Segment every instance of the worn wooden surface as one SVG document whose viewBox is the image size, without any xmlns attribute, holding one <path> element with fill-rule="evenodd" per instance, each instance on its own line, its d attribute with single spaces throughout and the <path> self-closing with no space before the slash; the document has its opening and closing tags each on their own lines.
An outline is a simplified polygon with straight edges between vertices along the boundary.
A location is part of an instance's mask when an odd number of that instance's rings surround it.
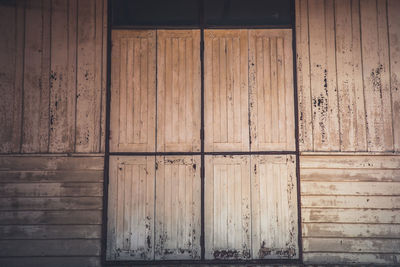
<svg viewBox="0 0 400 267">
<path fill-rule="evenodd" d="M 128 259 L 145 260 L 154 258 L 154 212 L 155 194 L 154 190 L 155 178 L 155 161 L 154 157 L 110 157 L 109 195 L 108 210 L 107 258 L 110 260 L 124 260 Z"/>
<path fill-rule="evenodd" d="M 157 151 L 167 152 L 171 151 L 188 152 L 200 152 L 200 146 L 201 91 L 200 56 L 200 30 L 158 30 L 157 33 L 157 139 Z"/>
<path fill-rule="evenodd" d="M 0 28 L 2 37 L 0 43 L 0 67 L 2 75 L 0 79 L 0 92 L 2 96 L 0 103 L 1 116 L 0 121 L 0 153 L 93 152 L 104 152 L 105 110 L 105 75 L 106 45 L 105 41 L 106 31 L 106 5 L 104 0 L 64 1 L 60 0 L 28 1 L 17 0 L 0 4 L 1 19 Z"/>
<path fill-rule="evenodd" d="M 399 98 L 398 88 L 399 28 L 397 15 L 400 10 L 399 1 L 373 0 L 362 1 L 356 0 L 296 0 L 297 67 L 299 98 L 299 123 L 300 147 L 302 151 L 399 151 Z"/>
<path fill-rule="evenodd" d="M 130 31 L 122 30 L 112 32 L 112 52 L 111 97 L 110 142 L 110 151 L 115 152 L 148 152 L 155 151 L 155 131 L 156 109 L 156 31 Z"/>
<path fill-rule="evenodd" d="M 294 155 L 282 156 L 253 155 L 251 158 L 251 182 L 252 190 L 251 195 L 252 201 L 251 205 L 252 213 L 252 250 L 253 258 L 272 259 L 299 258 L 298 240 L 297 205 L 297 191 L 296 164 Z"/>
<path fill-rule="evenodd" d="M 205 108 L 205 151 L 249 151 L 248 96 L 248 30 L 205 30 L 204 72 Z"/>
<path fill-rule="evenodd" d="M 0 206 L 0 244 L 1 250 L 0 265 L 5 266 L 82 266 L 79 264 L 87 264 L 91 266 L 99 266 L 101 229 L 102 220 L 101 216 L 103 189 L 103 165 L 104 159 L 101 155 L 97 157 L 37 156 L 0 156 L 0 194 L 2 198 Z"/>
<path fill-rule="evenodd" d="M 293 156 L 251 156 L 206 156 L 205 214 L 206 259 L 295 259 L 299 257 L 297 230 L 297 201 L 295 167 L 295 160 Z"/>
<path fill-rule="evenodd" d="M 156 260 L 181 259 L 200 259 L 201 255 L 200 245 L 201 225 L 201 188 L 200 167 L 201 165 L 200 156 L 159 156 L 156 160 L 157 167 L 156 174 L 156 195 L 155 258 Z"/>
<path fill-rule="evenodd" d="M 399 172 L 400 156 L 351 156 L 337 155 L 333 154 L 326 156 L 300 156 L 302 222 L 304 259 L 306 263 L 345 263 L 398 264 L 400 245 L 400 216 L 398 210 L 400 206 L 399 191 L 400 193 Z"/>
<path fill-rule="evenodd" d="M 251 142 L 250 146 L 252 151 L 295 151 L 294 124 L 294 98 L 292 44 L 292 30 L 249 30 L 249 78 L 250 110 L 250 124 Z"/>
</svg>

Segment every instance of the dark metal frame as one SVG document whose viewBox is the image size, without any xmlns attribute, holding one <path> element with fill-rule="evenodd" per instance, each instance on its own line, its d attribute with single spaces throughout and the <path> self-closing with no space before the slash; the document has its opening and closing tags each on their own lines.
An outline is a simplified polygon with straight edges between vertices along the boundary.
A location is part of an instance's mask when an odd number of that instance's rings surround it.
<svg viewBox="0 0 400 267">
<path fill-rule="evenodd" d="M 292 0 L 291 9 L 291 17 L 292 25 L 239 26 L 206 26 L 204 22 L 204 7 L 203 0 L 196 0 L 200 2 L 200 27 L 181 26 L 164 26 L 160 27 L 150 26 L 126 26 L 112 27 L 111 22 L 111 0 L 107 0 L 107 61 L 106 116 L 105 148 L 104 167 L 103 200 L 102 229 L 101 252 L 101 260 L 103 265 L 125 266 L 166 264 L 168 265 L 197 264 L 303 264 L 301 217 L 300 178 L 300 160 L 298 118 L 298 103 L 297 80 L 296 49 L 295 12 L 295 0 Z M 109 147 L 110 125 L 111 76 L 111 32 L 115 29 L 145 29 L 149 30 L 166 29 L 199 29 L 201 36 L 200 46 L 201 74 L 201 130 L 200 134 L 201 146 L 201 152 L 110 152 Z M 240 151 L 226 152 L 205 152 L 204 148 L 204 37 L 204 29 L 292 29 L 292 35 L 293 80 L 295 128 L 295 151 L 252 151 L 244 152 Z M 201 167 L 200 171 L 201 179 L 201 234 L 200 238 L 201 256 L 201 260 L 182 260 L 122 261 L 118 260 L 110 261 L 106 259 L 108 206 L 109 166 L 109 160 L 110 156 L 146 156 L 201 155 Z M 204 212 L 205 156 L 208 155 L 295 155 L 296 162 L 298 224 L 298 237 L 299 259 L 267 259 L 245 260 L 238 259 L 228 260 L 205 260 L 205 253 Z"/>
</svg>

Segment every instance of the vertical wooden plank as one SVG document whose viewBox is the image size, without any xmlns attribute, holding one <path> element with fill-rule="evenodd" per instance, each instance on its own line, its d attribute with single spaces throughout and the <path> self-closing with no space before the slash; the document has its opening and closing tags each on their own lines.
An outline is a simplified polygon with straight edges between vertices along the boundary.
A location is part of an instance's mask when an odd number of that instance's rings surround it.
<svg viewBox="0 0 400 267">
<path fill-rule="evenodd" d="M 299 145 L 301 151 L 313 151 L 313 131 L 311 86 L 310 71 L 310 61 L 309 38 L 309 19 L 308 0 L 296 0 L 295 4 L 296 6 L 296 48 L 297 52 L 296 56 L 297 64 L 298 106 L 299 110 L 298 114 L 299 128 Z"/>
<path fill-rule="evenodd" d="M 2 126 L 0 130 L 0 151 L 3 153 L 16 153 L 20 152 L 21 128 L 23 73 L 24 41 L 25 17 L 25 1 L 19 1 L 17 2 L 12 2 L 16 5 L 4 5 L 0 10 L 0 33 L 2 37 L 0 41 L 0 70 L 3 75 L 0 85 L 0 92 L 2 96 L 0 103 L 0 123 Z"/>
<path fill-rule="evenodd" d="M 84 1 L 78 1 L 78 8 L 77 51 L 77 81 L 76 104 L 76 152 L 98 152 L 100 149 L 100 128 L 101 106 L 101 96 L 102 92 L 101 88 L 102 74 L 101 68 L 102 64 L 102 22 L 101 18 L 102 14 L 102 0 L 86 0 Z"/>
<path fill-rule="evenodd" d="M 131 31 L 117 30 L 112 32 L 112 40 L 113 44 L 112 48 L 111 103 L 110 147 L 111 151 L 127 152 L 148 152 L 155 151 L 155 117 L 156 109 L 155 105 L 156 91 L 155 85 L 156 77 L 155 73 L 156 55 L 156 31 Z"/>
<path fill-rule="evenodd" d="M 295 259 L 299 257 L 297 229 L 297 198 L 295 168 L 295 157 L 290 155 L 284 156 L 252 155 L 251 158 L 252 167 L 251 171 L 252 205 L 252 231 L 253 235 L 252 244 L 252 257 L 256 259 Z"/>
<path fill-rule="evenodd" d="M 338 151 L 340 147 L 339 132 L 338 109 L 336 82 L 335 43 L 334 36 L 333 0 L 323 1 L 309 0 L 309 22 L 310 26 L 309 31 L 311 75 L 311 80 L 313 123 L 314 151 Z"/>
<path fill-rule="evenodd" d="M 100 20 L 101 15 L 102 39 L 102 53 L 101 70 L 102 74 L 101 85 L 101 112 L 100 129 L 101 127 L 100 134 L 100 152 L 105 152 L 105 142 L 106 120 L 106 108 L 108 104 L 106 100 L 107 76 L 107 50 L 108 44 L 107 46 L 108 19 L 107 0 L 102 0 L 102 13 L 98 15 L 97 19 Z"/>
<path fill-rule="evenodd" d="M 200 192 L 198 188 L 200 187 L 200 156 L 158 156 L 156 163 L 157 167 L 156 174 L 157 179 L 156 190 L 156 228 L 155 251 L 155 259 L 159 260 L 196 259 L 200 259 L 200 240 L 199 236 L 200 232 Z"/>
<path fill-rule="evenodd" d="M 72 1 L 68 2 L 57 0 L 52 1 L 52 18 L 51 22 L 52 26 L 51 37 L 51 62 L 50 85 L 50 137 L 49 152 L 70 152 L 74 151 L 75 133 L 76 83 L 76 54 L 77 50 L 76 43 L 77 23 L 76 25 L 77 7 L 77 1 Z"/>
<path fill-rule="evenodd" d="M 389 59 L 390 57 L 391 85 L 392 103 L 393 121 L 394 143 L 394 151 L 399 152 L 400 150 L 400 22 L 398 18 L 398 15 L 400 11 L 400 1 L 389 0 L 387 10 L 388 10 L 389 40 L 390 52 Z"/>
<path fill-rule="evenodd" d="M 205 235 L 206 233 L 205 255 L 206 259 L 249 259 L 251 256 L 251 235 L 250 180 L 250 156 L 206 156 L 205 198 Z"/>
<path fill-rule="evenodd" d="M 340 133 L 341 143 L 341 151 L 367 151 L 366 142 L 365 111 L 361 66 L 362 68 L 361 56 L 359 15 L 359 1 L 353 1 L 341 0 L 335 2 L 336 51 L 337 67 L 338 90 L 339 102 Z M 349 28 L 351 31 L 349 35 Z"/>
<path fill-rule="evenodd" d="M 205 147 L 206 151 L 249 151 L 248 101 L 248 30 L 205 30 Z M 232 40 L 232 50 L 230 50 L 230 40 Z M 229 132 L 230 128 L 234 132 Z"/>
<path fill-rule="evenodd" d="M 26 9 L 25 28 L 25 38 L 24 79 L 24 107 L 22 136 L 22 152 L 26 153 L 39 152 L 47 152 L 48 146 L 48 116 L 49 98 L 48 77 L 50 60 L 49 55 L 49 40 L 50 34 L 49 29 L 49 2 L 38 3 L 37 1 L 28 1 Z"/>
<path fill-rule="evenodd" d="M 366 0 L 368 1 L 360 1 L 362 48 L 364 83 L 364 89 L 365 95 L 368 151 L 393 151 L 393 139 L 392 116 L 391 105 L 388 104 L 391 100 L 389 69 L 388 36 L 386 6 L 386 1 Z"/>
<path fill-rule="evenodd" d="M 293 88 L 292 69 L 291 34 L 291 30 L 250 30 L 249 37 L 249 75 L 250 79 L 249 83 L 250 99 L 250 120 L 251 148 L 253 151 L 262 150 L 275 150 L 286 151 L 295 149 L 294 130 Z"/>
<path fill-rule="evenodd" d="M 157 86 L 157 111 L 158 116 L 157 121 L 157 151 L 168 152 L 200 152 L 200 64 L 199 46 L 200 40 L 200 32 L 197 30 L 157 30 L 157 51 L 157 77 L 158 81 Z"/>
<path fill-rule="evenodd" d="M 108 212 L 109 222 L 107 258 L 113 260 L 154 260 L 154 235 L 153 231 L 154 219 L 155 193 L 154 189 L 155 183 L 155 176 L 154 157 L 110 157 L 110 186 L 109 197 L 110 199 Z"/>
</svg>

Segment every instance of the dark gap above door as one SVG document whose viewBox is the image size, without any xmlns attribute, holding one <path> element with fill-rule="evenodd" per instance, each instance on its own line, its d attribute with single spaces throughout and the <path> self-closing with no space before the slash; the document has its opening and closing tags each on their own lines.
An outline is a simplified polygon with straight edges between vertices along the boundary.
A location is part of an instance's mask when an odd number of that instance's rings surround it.
<svg viewBox="0 0 400 267">
<path fill-rule="evenodd" d="M 234 26 L 232 27 L 271 26 L 285 26 L 290 27 L 292 24 L 291 13 L 293 0 L 282 0 L 278 1 L 274 0 L 112 0 L 112 27 L 174 27 L 211 28 L 220 26 L 225 27 Z M 201 21 L 204 21 L 205 25 L 201 25 Z"/>
</svg>

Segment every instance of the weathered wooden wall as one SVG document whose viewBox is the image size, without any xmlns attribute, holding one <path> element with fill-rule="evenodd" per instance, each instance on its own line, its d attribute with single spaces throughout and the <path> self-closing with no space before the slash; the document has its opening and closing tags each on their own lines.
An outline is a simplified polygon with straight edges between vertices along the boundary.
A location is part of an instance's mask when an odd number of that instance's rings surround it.
<svg viewBox="0 0 400 267">
<path fill-rule="evenodd" d="M 0 152 L 0 217 L 0 266 L 100 266 L 103 181 L 104 122 L 105 118 L 106 0 L 6 0 L 0 2 Z"/>
<path fill-rule="evenodd" d="M 400 57 L 400 23 L 398 17 L 400 10 L 400 2 L 395 0 L 296 0 L 297 67 L 299 100 L 299 127 L 301 151 L 400 151 L 400 93 L 399 89 Z"/>
<path fill-rule="evenodd" d="M 400 258 L 399 194 L 400 190 L 400 101 L 399 83 L 400 71 L 400 1 L 391 0 L 296 0 L 297 71 L 299 100 L 299 121 L 300 147 L 302 154 L 300 158 L 300 174 L 302 223 L 304 263 L 345 263 L 399 264 Z"/>
<path fill-rule="evenodd" d="M 0 3 L 0 108 L 0 153 L 31 153 L 100 152 L 104 150 L 105 93 L 106 25 L 105 0 L 66 0 L 7 0 Z"/>
<path fill-rule="evenodd" d="M 103 157 L 35 156 L 20 155 L 16 156 L 0 156 L 0 266 L 100 266 L 100 261 L 103 182 Z"/>
<path fill-rule="evenodd" d="M 363 155 L 353 156 L 334 155 L 320 156 L 301 156 L 301 177 L 303 245 L 304 261 L 308 263 L 345 263 L 400 264 L 400 196 L 400 156 L 367 156 Z"/>
</svg>

